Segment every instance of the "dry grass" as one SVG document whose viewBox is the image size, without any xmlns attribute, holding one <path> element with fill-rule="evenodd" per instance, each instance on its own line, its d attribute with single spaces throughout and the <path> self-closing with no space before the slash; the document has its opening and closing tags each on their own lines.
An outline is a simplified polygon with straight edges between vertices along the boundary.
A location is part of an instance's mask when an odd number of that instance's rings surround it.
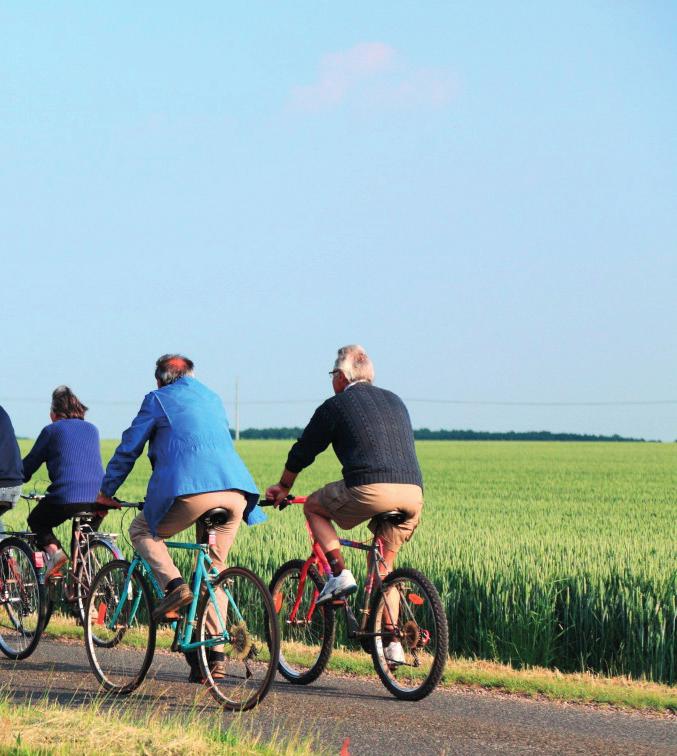
<svg viewBox="0 0 677 756">
<path fill-rule="evenodd" d="M 226 727 L 222 715 L 197 711 L 185 716 L 171 716 L 164 712 L 140 712 L 106 705 L 105 699 L 83 706 L 65 706 L 43 700 L 36 700 L 29 705 L 17 704 L 6 695 L 0 701 L 0 752 L 18 756 L 44 754 L 60 756 L 103 754 L 152 754 L 156 756 L 177 756 L 181 754 L 222 754 L 227 756 L 243 754 L 270 755 L 315 754 L 319 751 L 308 739 L 296 738 L 282 740 L 278 737 L 264 743 L 258 736 L 246 732 L 236 723 Z"/>
</svg>

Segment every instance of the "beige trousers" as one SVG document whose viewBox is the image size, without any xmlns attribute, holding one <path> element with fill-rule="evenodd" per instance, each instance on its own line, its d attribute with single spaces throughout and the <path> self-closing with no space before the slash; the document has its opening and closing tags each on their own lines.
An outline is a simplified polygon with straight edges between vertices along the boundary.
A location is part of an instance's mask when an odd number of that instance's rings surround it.
<svg viewBox="0 0 677 756">
<path fill-rule="evenodd" d="M 347 488 L 343 479 L 326 485 L 314 493 L 323 507 L 332 515 L 332 519 L 343 529 L 351 529 L 361 523 L 387 511 L 398 510 L 407 516 L 403 523 L 397 524 L 388 522 L 382 523 L 377 527 L 373 520 L 369 524 L 369 529 L 375 534 L 381 536 L 388 548 L 394 552 L 398 552 L 403 543 L 409 541 L 418 524 L 423 504 L 423 491 L 418 485 L 381 483 L 363 485 Z"/>
<path fill-rule="evenodd" d="M 170 581 L 181 576 L 170 555 L 165 540 L 188 528 L 204 514 L 213 508 L 223 508 L 231 511 L 231 516 L 227 523 L 216 527 L 216 544 L 210 548 L 210 556 L 217 571 L 225 569 L 227 555 L 238 531 L 246 504 L 246 499 L 240 491 L 230 490 L 191 495 L 176 498 L 170 509 L 157 527 L 157 536 L 153 536 L 143 513 L 136 516 L 130 525 L 129 533 L 133 546 L 152 568 L 163 590 Z M 196 529 L 198 543 L 207 538 L 206 530 L 202 524 L 198 523 Z"/>
</svg>

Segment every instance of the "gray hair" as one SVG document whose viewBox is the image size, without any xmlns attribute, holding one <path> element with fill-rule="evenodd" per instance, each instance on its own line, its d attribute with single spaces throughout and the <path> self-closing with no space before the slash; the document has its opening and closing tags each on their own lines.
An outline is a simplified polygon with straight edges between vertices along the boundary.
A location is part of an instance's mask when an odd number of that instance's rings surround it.
<svg viewBox="0 0 677 756">
<path fill-rule="evenodd" d="M 334 370 L 340 370 L 349 382 L 363 380 L 372 383 L 374 379 L 374 367 L 364 348 L 359 345 L 354 344 L 345 346 L 338 349 L 338 353 L 334 365 Z"/>
<path fill-rule="evenodd" d="M 193 376 L 194 363 L 188 358 L 180 354 L 165 354 L 156 361 L 155 377 L 161 386 L 165 386 L 170 384 L 185 376 Z"/>
</svg>

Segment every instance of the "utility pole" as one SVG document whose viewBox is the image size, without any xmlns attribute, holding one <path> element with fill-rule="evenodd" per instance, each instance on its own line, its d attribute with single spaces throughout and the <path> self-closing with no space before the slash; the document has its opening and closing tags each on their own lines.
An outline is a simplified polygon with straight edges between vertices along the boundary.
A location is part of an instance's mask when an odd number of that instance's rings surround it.
<svg viewBox="0 0 677 756">
<path fill-rule="evenodd" d="M 239 377 L 236 377 L 235 388 L 235 425 L 236 429 L 235 438 L 236 442 L 239 442 L 240 438 L 240 417 L 239 394 Z"/>
</svg>

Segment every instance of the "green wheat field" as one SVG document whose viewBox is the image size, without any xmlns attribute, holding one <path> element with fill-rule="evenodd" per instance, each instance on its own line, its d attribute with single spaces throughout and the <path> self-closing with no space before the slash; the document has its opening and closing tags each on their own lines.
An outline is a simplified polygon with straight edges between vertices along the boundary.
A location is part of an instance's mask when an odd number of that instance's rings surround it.
<svg viewBox="0 0 677 756">
<path fill-rule="evenodd" d="M 621 674 L 674 684 L 677 680 L 677 448 L 674 444 L 505 442 L 418 442 L 417 448 L 425 480 L 425 505 L 422 521 L 411 542 L 402 549 L 399 564 L 417 567 L 431 578 L 441 593 L 450 623 L 450 651 L 456 655 L 508 662 L 516 666 L 540 665 L 567 671 L 589 670 L 606 674 Z M 300 506 L 280 512 L 269 511 L 269 522 L 253 528 L 242 525 L 229 562 L 250 567 L 267 581 L 284 560 L 308 556 L 309 544 Z M 261 490 L 278 480 L 290 442 L 272 441 L 242 441 L 238 447 Z M 294 494 L 303 495 L 341 475 L 338 463 L 330 449 L 299 477 Z M 142 499 L 150 471 L 148 460 L 143 456 L 117 496 L 127 500 Z M 105 521 L 103 529 L 118 532 L 123 543 L 131 516 L 114 513 Z M 4 518 L 8 526 L 24 526 L 26 511 L 25 503 Z M 356 575 L 365 573 L 360 556 L 348 551 L 347 560 Z M 42 492 L 48 483 L 45 468 L 36 474 L 36 489 Z M 104 462 L 113 454 L 115 442 L 102 443 Z M 357 539 L 368 539 L 368 530 L 363 526 L 353 531 Z M 22 441 L 22 454 L 31 444 Z"/>
</svg>

